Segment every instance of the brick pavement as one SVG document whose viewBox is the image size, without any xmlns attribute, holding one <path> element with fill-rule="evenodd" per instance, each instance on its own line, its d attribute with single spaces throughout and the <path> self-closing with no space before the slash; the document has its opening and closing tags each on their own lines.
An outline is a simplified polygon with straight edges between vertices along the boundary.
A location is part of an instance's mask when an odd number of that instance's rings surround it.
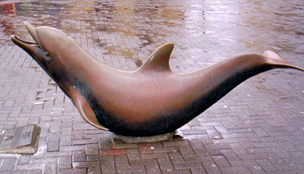
<svg viewBox="0 0 304 174">
<path fill-rule="evenodd" d="M 62 1 L 9 1 L 0 1 L 0 90 L 0 130 L 35 124 L 42 127 L 39 150 L 35 155 L 22 155 L 0 154 L 0 173 L 64 173 L 188 173 L 304 173 L 304 73 L 292 70 L 274 70 L 256 76 L 243 83 L 202 114 L 180 129 L 179 133 L 183 138 L 177 137 L 172 141 L 153 143 L 125 144 L 111 138 L 111 133 L 95 129 L 84 121 L 70 101 L 38 65 L 23 51 L 11 43 L 9 36 L 15 34 L 26 39 L 31 39 L 23 25 L 23 21 L 28 21 L 37 26 L 46 25 L 61 29 L 76 39 L 79 44 L 107 65 L 124 70 L 133 70 L 137 68 L 136 64 L 146 60 L 151 52 L 164 43 L 172 41 L 176 45 L 170 61 L 171 68 L 177 72 L 189 72 L 209 65 L 236 54 L 252 52 L 261 53 L 267 49 L 274 50 L 289 61 L 303 67 L 304 49 L 304 2 L 300 0 L 287 1 L 279 0 L 260 1 L 256 0 L 234 1 L 191 0 L 187 1 L 178 0 L 134 1 L 80 1 L 76 0 Z"/>
</svg>

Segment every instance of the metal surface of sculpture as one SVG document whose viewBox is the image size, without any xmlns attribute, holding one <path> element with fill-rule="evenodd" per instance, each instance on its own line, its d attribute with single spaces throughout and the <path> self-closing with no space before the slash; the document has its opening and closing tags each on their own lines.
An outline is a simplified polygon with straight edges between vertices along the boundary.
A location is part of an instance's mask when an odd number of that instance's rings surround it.
<svg viewBox="0 0 304 174">
<path fill-rule="evenodd" d="M 10 37 L 13 42 L 27 52 L 48 74 L 58 85 L 62 90 L 72 101 L 77 108 L 83 118 L 92 125 L 100 129 L 109 130 L 120 135 L 131 136 L 150 136 L 163 134 L 174 131 L 188 122 L 197 116 L 225 95 L 240 83 L 253 76 L 262 72 L 276 68 L 289 68 L 304 71 L 304 69 L 290 64 L 273 52 L 267 50 L 263 55 L 255 54 L 248 54 L 236 56 L 225 60 L 209 67 L 190 73 L 176 73 L 172 71 L 169 66 L 169 58 L 174 46 L 171 42 L 159 47 L 140 68 L 134 71 L 126 71 L 118 70 L 104 65 L 83 49 L 70 37 L 63 32 L 57 29 L 49 27 L 35 27 L 28 23 L 24 24 L 36 43 L 24 41 L 15 36 Z"/>
</svg>

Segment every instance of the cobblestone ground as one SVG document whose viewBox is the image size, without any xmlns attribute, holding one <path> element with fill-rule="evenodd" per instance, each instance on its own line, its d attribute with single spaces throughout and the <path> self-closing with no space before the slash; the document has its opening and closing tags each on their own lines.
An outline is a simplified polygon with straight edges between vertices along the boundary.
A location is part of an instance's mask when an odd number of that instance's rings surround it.
<svg viewBox="0 0 304 174">
<path fill-rule="evenodd" d="M 184 1 L 180 0 L 103 1 L 53 0 L 36 1 L 0 0 L 0 7 L 0 119 L 0 129 L 9 129 L 34 124 L 41 126 L 42 130 L 39 145 L 39 151 L 34 155 L 20 155 L 0 154 L 0 173 L 63 173 L 225 173 L 304 173 L 304 73 L 293 70 L 273 70 L 256 76 L 243 83 L 202 114 L 178 131 L 183 138 L 157 143 L 135 144 L 125 144 L 112 139 L 111 133 L 95 129 L 84 121 L 70 101 L 57 86 L 27 54 L 10 41 L 10 35 L 15 34 L 27 40 L 32 40 L 22 23 L 26 20 L 36 26 L 46 25 L 58 28 L 69 34 L 83 47 L 107 65 L 120 69 L 133 70 L 137 68 L 135 62 L 145 61 L 156 48 L 167 42 L 173 42 L 175 46 L 170 63 L 172 69 L 177 72 L 189 72 L 209 65 L 234 55 L 244 53 L 261 53 L 268 49 L 275 51 L 292 63 L 304 67 L 304 0 L 237 0 L 233 1 L 195 0 Z"/>
</svg>

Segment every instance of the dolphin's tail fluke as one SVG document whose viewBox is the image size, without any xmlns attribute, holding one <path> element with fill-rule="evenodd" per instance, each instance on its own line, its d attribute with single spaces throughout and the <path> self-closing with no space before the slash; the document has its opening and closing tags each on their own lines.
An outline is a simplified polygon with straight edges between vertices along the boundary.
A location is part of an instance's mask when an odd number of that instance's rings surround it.
<svg viewBox="0 0 304 174">
<path fill-rule="evenodd" d="M 265 51 L 263 55 L 263 56 L 267 58 L 267 64 L 268 64 L 274 68 L 287 68 L 294 69 L 302 71 L 304 71 L 304 69 L 302 68 L 289 63 L 285 60 L 275 53 L 271 51 Z"/>
</svg>

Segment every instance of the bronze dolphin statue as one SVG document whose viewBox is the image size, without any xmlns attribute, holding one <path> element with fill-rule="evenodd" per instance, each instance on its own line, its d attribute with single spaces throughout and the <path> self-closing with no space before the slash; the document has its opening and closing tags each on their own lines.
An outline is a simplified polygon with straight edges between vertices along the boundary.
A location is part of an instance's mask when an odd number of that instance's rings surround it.
<svg viewBox="0 0 304 174">
<path fill-rule="evenodd" d="M 48 74 L 59 86 L 66 95 L 70 98 L 86 121 L 99 129 L 108 130 L 121 135 L 130 136 L 151 136 L 173 132 L 200 114 L 239 84 L 245 80 L 259 73 L 276 68 L 290 68 L 304 71 L 304 69 L 290 64 L 273 52 L 267 50 L 263 55 L 255 54 L 248 54 L 236 56 L 225 60 L 209 67 L 189 73 L 176 73 L 172 71 L 169 66 L 169 58 L 174 46 L 172 43 L 165 44 L 156 50 L 144 64 L 138 69 L 134 71 L 124 71 L 115 69 L 107 66 L 100 62 L 82 48 L 70 37 L 63 32 L 57 29 L 43 26 L 36 28 L 29 23 L 25 23 L 27 29 L 36 43 L 24 41 L 15 36 L 11 37 L 12 41 L 27 52 Z"/>
</svg>

